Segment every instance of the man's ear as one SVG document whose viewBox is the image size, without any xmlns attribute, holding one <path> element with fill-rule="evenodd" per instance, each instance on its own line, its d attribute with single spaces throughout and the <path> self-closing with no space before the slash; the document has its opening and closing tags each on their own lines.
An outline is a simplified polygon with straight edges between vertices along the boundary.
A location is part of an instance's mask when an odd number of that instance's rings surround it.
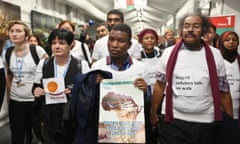
<svg viewBox="0 0 240 144">
<path fill-rule="evenodd" d="M 130 41 L 129 44 L 128 49 L 131 47 L 132 43 L 132 41 Z"/>
<path fill-rule="evenodd" d="M 28 41 L 29 36 L 27 36 L 26 35 L 25 40 Z"/>
<path fill-rule="evenodd" d="M 71 45 L 71 48 L 72 50 L 75 45 L 75 41 L 74 39 Z"/>
</svg>

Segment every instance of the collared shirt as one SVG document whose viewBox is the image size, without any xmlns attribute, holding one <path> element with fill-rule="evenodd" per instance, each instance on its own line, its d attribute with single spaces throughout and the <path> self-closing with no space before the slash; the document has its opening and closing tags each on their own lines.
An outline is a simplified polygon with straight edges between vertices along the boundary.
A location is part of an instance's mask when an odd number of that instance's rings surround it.
<svg viewBox="0 0 240 144">
<path fill-rule="evenodd" d="M 110 65 L 113 70 L 119 71 L 123 71 L 129 68 L 130 68 L 133 63 L 133 62 L 130 56 L 128 56 L 126 60 L 123 64 L 122 66 L 121 64 L 120 68 L 118 65 L 114 64 L 109 55 L 107 58 L 107 65 Z"/>
</svg>

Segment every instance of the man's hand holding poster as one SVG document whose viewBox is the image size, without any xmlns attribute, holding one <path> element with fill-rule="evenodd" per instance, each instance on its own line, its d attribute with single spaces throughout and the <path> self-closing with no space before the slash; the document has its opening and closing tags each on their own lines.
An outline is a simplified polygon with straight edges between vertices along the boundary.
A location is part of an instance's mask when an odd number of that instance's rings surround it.
<svg viewBox="0 0 240 144">
<path fill-rule="evenodd" d="M 114 80 L 106 80 L 106 79 L 101 82 L 100 89 L 100 104 L 99 121 L 98 142 L 101 143 L 145 143 L 145 134 L 144 113 L 144 103 L 143 92 L 134 86 L 134 82 L 131 80 L 118 81 Z"/>
</svg>

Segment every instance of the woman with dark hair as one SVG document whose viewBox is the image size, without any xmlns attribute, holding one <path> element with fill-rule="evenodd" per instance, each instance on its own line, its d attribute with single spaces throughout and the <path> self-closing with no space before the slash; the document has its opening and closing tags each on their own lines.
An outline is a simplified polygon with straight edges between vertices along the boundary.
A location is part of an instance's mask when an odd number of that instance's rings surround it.
<svg viewBox="0 0 240 144">
<path fill-rule="evenodd" d="M 37 35 L 33 34 L 29 36 L 28 40 L 29 44 L 34 45 L 38 45 L 42 47 L 42 43 L 40 39 Z"/>
<path fill-rule="evenodd" d="M 240 127 L 237 125 L 239 120 L 240 96 L 240 82 L 239 84 L 240 78 L 240 57 L 238 53 L 239 39 L 239 37 L 237 33 L 233 31 L 227 31 L 223 33 L 222 33 L 219 38 L 217 42 L 217 48 L 219 48 L 224 59 L 224 63 L 226 68 L 227 79 L 229 84 L 231 96 L 232 97 L 233 113 L 233 119 L 231 118 L 225 118 L 223 123 L 220 128 L 223 128 L 219 130 L 220 135 L 220 143 L 218 144 L 223 144 L 227 143 L 236 144 L 240 142 L 240 137 L 239 139 L 240 133 Z M 221 138 L 225 137 L 222 140 Z"/>
<path fill-rule="evenodd" d="M 83 63 L 75 58 L 76 57 L 71 56 L 70 51 L 74 43 L 74 36 L 72 32 L 67 30 L 61 29 L 56 29 L 51 32 L 48 38 L 48 42 L 52 49 L 53 56 L 46 61 L 41 61 L 38 66 L 36 73 L 37 73 L 35 78 L 34 85 L 32 90 L 36 100 L 40 102 L 42 106 L 43 118 L 43 123 L 44 139 L 47 144 L 71 144 L 73 141 L 75 129 L 74 124 L 70 115 L 69 107 L 71 99 L 71 88 L 72 90 L 75 75 L 80 72 L 85 72 L 89 69 L 86 69 L 87 63 Z M 48 104 L 46 100 L 47 94 L 46 89 L 43 85 L 43 81 L 50 78 L 64 78 L 64 90 L 60 93 L 66 95 L 67 99 L 66 103 L 62 102 L 57 102 L 53 104 Z M 51 87 L 53 88 L 56 86 L 52 85 Z"/>
<path fill-rule="evenodd" d="M 238 52 L 239 41 L 239 37 L 237 33 L 232 31 L 227 31 L 220 35 L 218 40 L 217 43 L 217 48 L 219 48 L 223 56 L 226 68 L 227 74 L 227 78 L 229 82 L 231 93 L 233 104 L 233 109 L 234 119 L 239 119 L 238 111 L 240 104 L 239 105 L 240 93 L 240 85 L 238 81 L 240 80 L 240 71 L 239 73 L 240 65 L 240 58 Z"/>
<path fill-rule="evenodd" d="M 154 85 L 154 84 L 156 80 L 155 78 L 157 67 L 155 66 L 159 60 L 161 54 L 160 50 L 156 47 L 156 45 L 158 38 L 157 32 L 155 30 L 148 28 L 144 29 L 138 34 L 138 40 L 142 47 L 141 54 L 141 61 L 145 64 L 146 70 L 146 83 L 147 81 L 149 91 L 151 91 L 151 95 L 153 93 Z M 156 131 L 153 132 L 153 128 L 150 121 L 149 116 L 150 118 L 150 113 L 152 98 L 151 96 L 146 98 L 144 106 L 145 121 L 146 133 L 147 142 L 150 143 L 157 143 L 156 140 L 158 136 L 153 135 L 156 134 Z"/>
</svg>

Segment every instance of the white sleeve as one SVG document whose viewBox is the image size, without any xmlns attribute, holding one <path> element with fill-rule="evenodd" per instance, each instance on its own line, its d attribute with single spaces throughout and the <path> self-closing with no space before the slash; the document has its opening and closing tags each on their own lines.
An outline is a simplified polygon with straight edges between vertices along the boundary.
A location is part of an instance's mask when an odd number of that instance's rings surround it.
<svg viewBox="0 0 240 144">
<path fill-rule="evenodd" d="M 158 63 L 157 64 L 157 73 L 161 73 L 166 74 L 166 66 L 169 58 L 174 47 L 170 47 L 166 49 L 165 49 L 162 55 L 159 59 Z"/>
<path fill-rule="evenodd" d="M 212 52 L 214 55 L 215 62 L 217 70 L 218 77 L 222 77 L 226 75 L 226 70 L 224 62 L 224 59 L 222 55 L 221 54 L 220 50 L 215 48 L 213 48 L 211 47 Z"/>
<path fill-rule="evenodd" d="M 89 65 L 88 65 L 87 61 L 83 60 L 81 60 L 81 63 L 82 73 L 86 73 L 90 71 Z"/>
<path fill-rule="evenodd" d="M 87 44 L 85 43 L 84 42 L 84 46 L 87 56 L 87 57 L 90 63 L 92 63 L 92 60 L 90 52 Z"/>
<path fill-rule="evenodd" d="M 45 59 L 41 59 L 38 65 L 37 64 L 36 72 L 34 78 L 34 83 L 36 83 L 40 84 L 41 83 L 40 79 L 41 80 L 43 74 L 41 73 L 43 73 L 42 68 L 45 61 Z"/>
<path fill-rule="evenodd" d="M 101 49 L 101 42 L 98 40 L 97 40 L 94 46 L 93 52 L 92 55 L 92 59 L 96 60 L 100 59 L 99 52 L 100 54 L 99 50 Z"/>
<path fill-rule="evenodd" d="M 40 46 L 36 46 L 36 48 L 37 54 L 40 59 L 42 59 L 44 55 L 47 55 L 46 51 L 44 50 L 45 49 Z"/>
<path fill-rule="evenodd" d="M 128 50 L 129 55 L 132 57 L 136 59 L 140 59 L 141 57 L 141 45 L 142 44 L 138 43 L 138 41 L 132 38 L 131 40 L 132 44 L 130 48 Z"/>
</svg>

